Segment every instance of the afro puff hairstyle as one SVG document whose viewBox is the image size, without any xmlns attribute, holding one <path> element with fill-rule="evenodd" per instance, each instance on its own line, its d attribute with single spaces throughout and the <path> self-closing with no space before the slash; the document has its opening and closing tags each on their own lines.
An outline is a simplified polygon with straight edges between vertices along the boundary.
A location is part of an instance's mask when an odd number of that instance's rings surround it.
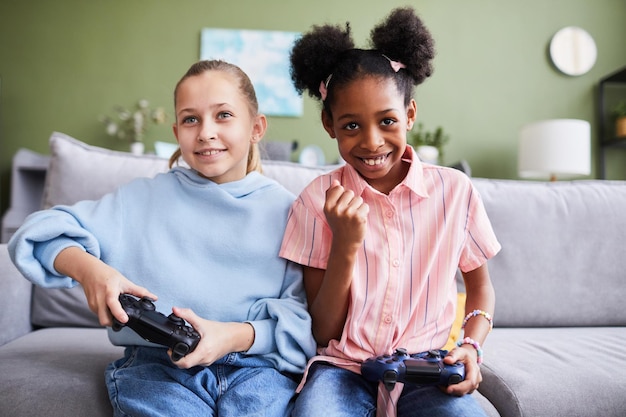
<svg viewBox="0 0 626 417">
<path fill-rule="evenodd" d="M 296 41 L 290 55 L 290 72 L 293 84 L 300 95 L 306 90 L 310 96 L 321 101 L 328 112 L 333 101 L 333 91 L 340 87 L 357 79 L 370 76 L 393 78 L 407 105 L 413 96 L 413 89 L 433 73 L 432 63 L 435 53 L 434 42 L 430 33 L 411 7 L 393 9 L 385 20 L 373 28 L 370 33 L 370 49 L 356 49 L 351 34 L 350 24 L 346 22 L 345 29 L 337 25 L 316 25 Z M 404 68 L 396 72 L 390 64 L 391 60 L 401 62 Z M 328 96 L 323 100 L 320 92 L 321 82 L 326 87 Z"/>
</svg>

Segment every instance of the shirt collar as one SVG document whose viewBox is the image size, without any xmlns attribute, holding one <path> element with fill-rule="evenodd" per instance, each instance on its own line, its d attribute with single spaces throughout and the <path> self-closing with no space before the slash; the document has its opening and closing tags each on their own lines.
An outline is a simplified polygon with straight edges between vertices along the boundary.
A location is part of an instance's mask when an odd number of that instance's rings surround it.
<svg viewBox="0 0 626 417">
<path fill-rule="evenodd" d="M 239 180 L 226 182 L 219 184 L 202 176 L 196 171 L 190 168 L 178 166 L 170 170 L 186 183 L 196 187 L 205 188 L 219 189 L 235 198 L 242 198 L 252 193 L 265 186 L 271 185 L 274 181 L 271 181 L 265 176 L 255 171 L 250 172 L 246 176 Z"/>
</svg>

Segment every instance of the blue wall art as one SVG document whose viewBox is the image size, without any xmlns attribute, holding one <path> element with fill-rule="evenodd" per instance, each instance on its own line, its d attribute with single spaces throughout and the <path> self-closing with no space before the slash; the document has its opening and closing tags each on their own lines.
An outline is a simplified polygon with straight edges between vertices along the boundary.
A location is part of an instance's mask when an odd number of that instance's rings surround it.
<svg viewBox="0 0 626 417">
<path fill-rule="evenodd" d="M 292 84 L 289 69 L 289 57 L 290 51 L 296 39 L 301 35 L 297 32 L 250 30 L 239 30 L 206 28 L 201 31 L 200 59 L 221 59 L 237 65 L 248 74 L 256 90 L 260 112 L 270 116 L 279 116 L 296 117 L 302 115 L 303 107 L 302 97 L 298 94 Z"/>
</svg>

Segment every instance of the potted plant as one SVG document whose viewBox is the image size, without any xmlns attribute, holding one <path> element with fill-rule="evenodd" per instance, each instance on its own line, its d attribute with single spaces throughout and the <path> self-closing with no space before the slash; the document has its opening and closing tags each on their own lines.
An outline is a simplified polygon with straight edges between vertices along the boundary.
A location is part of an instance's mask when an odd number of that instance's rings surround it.
<svg viewBox="0 0 626 417">
<path fill-rule="evenodd" d="M 626 137 L 626 100 L 623 100 L 616 105 L 613 109 L 612 114 L 615 118 L 615 133 L 616 137 Z"/>
<path fill-rule="evenodd" d="M 130 149 L 133 154 L 142 154 L 144 151 L 143 137 L 150 124 L 161 124 L 166 121 L 167 115 L 162 107 L 150 108 L 150 104 L 146 99 L 141 99 L 136 104 L 134 109 L 128 109 L 118 105 L 114 109 L 114 115 L 101 117 L 102 122 L 108 135 L 117 137 L 118 139 L 130 142 Z"/>
<path fill-rule="evenodd" d="M 443 150 L 444 146 L 449 140 L 449 136 L 445 134 L 441 126 L 437 127 L 433 132 L 424 130 L 423 123 L 419 122 L 409 135 L 409 143 L 414 147 L 421 161 L 437 164 L 443 159 Z"/>
</svg>

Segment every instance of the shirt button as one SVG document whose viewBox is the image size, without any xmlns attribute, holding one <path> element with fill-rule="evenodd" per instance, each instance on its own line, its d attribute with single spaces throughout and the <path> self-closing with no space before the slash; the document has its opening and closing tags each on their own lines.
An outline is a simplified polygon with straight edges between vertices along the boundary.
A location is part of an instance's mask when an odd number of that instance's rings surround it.
<svg viewBox="0 0 626 417">
<path fill-rule="evenodd" d="M 392 321 L 392 317 L 390 316 L 386 316 L 384 317 L 384 321 L 386 324 L 390 324 Z"/>
<path fill-rule="evenodd" d="M 394 214 L 392 210 L 388 210 L 385 214 L 387 218 L 392 218 Z"/>
<path fill-rule="evenodd" d="M 393 267 L 399 267 L 400 265 L 400 261 L 398 259 L 394 259 L 392 263 Z"/>
</svg>

